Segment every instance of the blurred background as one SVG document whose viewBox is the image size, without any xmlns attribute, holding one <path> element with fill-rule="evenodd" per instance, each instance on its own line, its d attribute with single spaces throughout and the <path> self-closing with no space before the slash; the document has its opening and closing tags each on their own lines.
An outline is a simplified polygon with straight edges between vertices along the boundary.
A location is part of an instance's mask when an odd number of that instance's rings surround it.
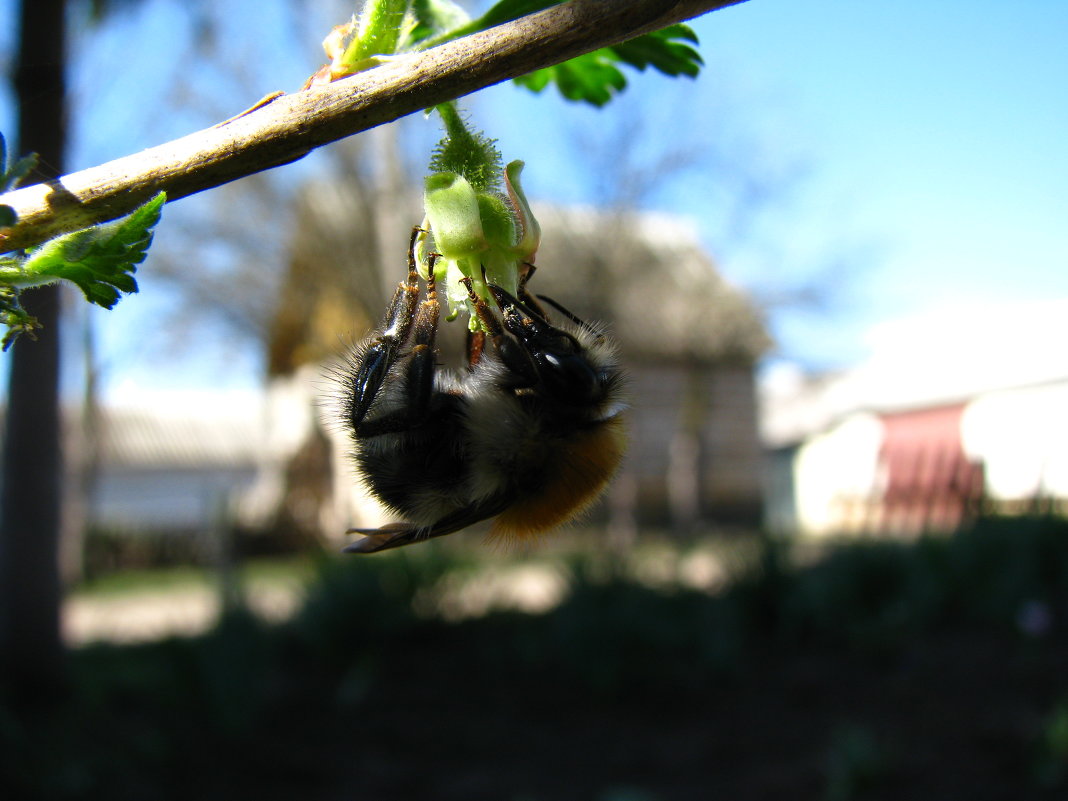
<svg viewBox="0 0 1068 801">
<path fill-rule="evenodd" d="M 108 312 L 64 296 L 59 391 L 63 451 L 58 600 L 0 547 L 6 585 L 45 606 L 55 602 L 58 649 L 42 649 L 44 692 L 12 674 L 2 682 L 0 784 L 24 798 L 250 797 L 488 799 L 1061 798 L 1068 788 L 1068 530 L 1068 355 L 1067 7 L 1058 2 L 857 4 L 752 0 L 693 21 L 706 67 L 695 81 L 628 72 L 628 89 L 602 110 L 503 84 L 464 100 L 464 108 L 509 159 L 525 160 L 524 183 L 543 228 L 537 288 L 612 330 L 632 380 L 631 449 L 615 483 L 587 519 L 532 550 L 486 548 L 477 529 L 404 552 L 340 560 L 346 528 L 388 522 L 358 486 L 336 411 L 336 361 L 376 325 L 402 272 L 428 154 L 440 135 L 436 120 L 418 115 L 319 150 L 297 163 L 168 205 L 135 294 Z M 296 91 L 324 60 L 319 41 L 354 10 L 341 0 L 206 3 L 165 0 L 67 0 L 65 172 L 83 169 L 210 126 L 276 90 Z M 0 0 L 5 73 L 15 72 L 18 3 Z M 15 132 L 19 102 L 12 80 L 0 85 L 0 132 Z M 19 663 L 19 640 L 3 637 L 0 657 Z"/>
</svg>

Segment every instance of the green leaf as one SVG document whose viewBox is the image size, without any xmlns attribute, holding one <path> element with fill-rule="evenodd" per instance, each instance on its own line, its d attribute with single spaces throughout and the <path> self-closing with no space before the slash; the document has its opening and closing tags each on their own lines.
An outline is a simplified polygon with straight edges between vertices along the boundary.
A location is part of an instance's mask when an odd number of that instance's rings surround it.
<svg viewBox="0 0 1068 801">
<path fill-rule="evenodd" d="M 113 223 L 94 227 L 53 239 L 33 251 L 21 268 L 29 283 L 40 283 L 59 279 L 71 281 L 81 289 L 89 302 L 111 309 L 123 293 L 134 293 L 139 289 L 133 276 L 137 265 L 144 260 L 153 235 L 152 230 L 158 222 L 166 195 L 161 193 L 126 217 Z"/>
<path fill-rule="evenodd" d="M 34 333 L 40 326 L 36 318 L 25 311 L 20 303 L 20 293 L 13 287 L 0 286 L 0 325 L 6 326 L 7 330 L 0 340 L 0 347 L 5 352 L 17 338 L 20 334 L 28 334 L 31 338 L 35 338 Z"/>
<path fill-rule="evenodd" d="M 38 157 L 36 153 L 32 153 L 22 157 L 9 166 L 3 178 L 4 186 L 4 192 L 16 185 L 38 165 Z"/>
<path fill-rule="evenodd" d="M 607 104 L 615 94 L 626 87 L 625 75 L 613 64 L 615 58 L 610 49 L 601 49 L 515 79 L 516 83 L 538 93 L 552 82 L 567 100 L 586 102 L 599 107 Z"/>
<path fill-rule="evenodd" d="M 563 0 L 500 0 L 475 22 L 478 26 L 477 30 L 482 30 L 511 21 L 520 17 L 540 11 L 551 6 L 560 4 Z"/>
<path fill-rule="evenodd" d="M 538 93 L 553 83 L 565 98 L 601 106 L 607 104 L 613 96 L 625 88 L 627 80 L 617 65 L 625 64 L 642 71 L 650 66 L 666 75 L 695 77 L 703 64 L 700 54 L 686 42 L 697 42 L 697 37 L 688 26 L 677 24 L 610 47 L 600 49 L 548 68 L 515 79 L 516 83 Z"/>
<path fill-rule="evenodd" d="M 501 0 L 479 18 L 457 26 L 438 30 L 437 35 L 429 38 L 423 45 L 430 47 L 484 30 L 545 9 L 559 4 L 565 0 Z"/>
<path fill-rule="evenodd" d="M 667 75 L 674 76 L 683 74 L 693 78 L 697 75 L 703 63 L 699 53 L 692 47 L 672 40 L 680 39 L 697 43 L 697 38 L 693 31 L 687 26 L 679 24 L 622 43 L 609 48 L 624 62 L 640 70 L 650 66 Z"/>
<path fill-rule="evenodd" d="M 405 0 L 365 0 L 360 14 L 357 34 L 345 52 L 343 63 L 353 65 L 376 55 L 393 55 L 396 51 L 408 5 Z"/>
<path fill-rule="evenodd" d="M 416 24 L 409 36 L 409 42 L 418 43 L 432 36 L 459 28 L 470 23 L 470 18 L 464 10 L 451 0 L 414 0 L 411 7 L 411 12 Z"/>
<path fill-rule="evenodd" d="M 32 170 L 36 167 L 38 159 L 36 154 L 30 154 L 16 160 L 9 164 L 7 147 L 5 138 L 0 133 L 0 192 L 6 192 L 15 186 Z"/>
</svg>

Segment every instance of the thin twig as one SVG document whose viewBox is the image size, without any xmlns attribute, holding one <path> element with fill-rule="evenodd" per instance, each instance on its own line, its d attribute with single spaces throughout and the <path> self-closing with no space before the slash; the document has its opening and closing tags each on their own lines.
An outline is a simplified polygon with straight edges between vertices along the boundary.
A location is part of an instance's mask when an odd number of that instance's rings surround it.
<svg viewBox="0 0 1068 801">
<path fill-rule="evenodd" d="M 301 158 L 315 148 L 485 87 L 737 2 L 742 0 L 574 0 L 423 52 L 404 55 L 352 77 L 276 97 L 269 103 L 225 122 L 171 142 L 51 181 L 0 195 L 0 203 L 14 207 L 19 223 L 0 233 L 0 249 L 7 251 L 32 246 L 57 235 L 123 216 L 162 190 L 171 201 Z"/>
</svg>

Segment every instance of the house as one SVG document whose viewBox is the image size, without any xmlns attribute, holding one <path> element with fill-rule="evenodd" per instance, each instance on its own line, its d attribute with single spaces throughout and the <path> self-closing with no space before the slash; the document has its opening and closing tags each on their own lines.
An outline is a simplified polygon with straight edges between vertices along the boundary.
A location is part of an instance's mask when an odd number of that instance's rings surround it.
<svg viewBox="0 0 1068 801">
<path fill-rule="evenodd" d="M 174 392 L 145 393 L 128 389 L 101 407 L 63 407 L 65 467 L 61 560 L 65 574 L 71 577 L 124 566 L 219 559 L 235 521 L 263 525 L 263 516 L 256 520 L 248 513 L 255 505 L 255 491 L 263 486 L 271 460 L 265 448 L 266 404 L 262 393 Z"/>
<path fill-rule="evenodd" d="M 96 465 L 88 498 L 88 514 L 95 528 L 129 532 L 161 530 L 176 534 L 200 533 L 217 516 L 225 514 L 232 497 L 254 485 L 264 465 L 262 399 L 251 398 L 252 409 L 225 397 L 200 395 L 200 403 L 186 395 L 180 404 L 173 397 L 164 404 L 107 406 L 98 415 L 94 435 L 100 447 L 94 457 Z"/>
<path fill-rule="evenodd" d="M 819 535 L 855 532 L 913 535 L 930 530 L 950 531 L 981 512 L 1014 513 L 1040 508 L 1064 510 L 1068 497 L 1068 360 L 1062 347 L 1068 335 L 1068 299 L 950 311 L 885 328 L 876 339 L 870 361 L 853 369 L 820 377 L 780 374 L 763 387 L 763 436 L 770 452 L 769 525 L 774 529 Z"/>
</svg>

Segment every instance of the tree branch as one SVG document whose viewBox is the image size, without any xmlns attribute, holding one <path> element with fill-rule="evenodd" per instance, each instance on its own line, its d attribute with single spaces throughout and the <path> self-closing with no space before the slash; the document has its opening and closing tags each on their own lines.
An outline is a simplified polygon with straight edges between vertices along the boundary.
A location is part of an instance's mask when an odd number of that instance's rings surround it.
<svg viewBox="0 0 1068 801">
<path fill-rule="evenodd" d="M 0 232 L 0 251 L 30 247 L 57 235 L 123 216 L 162 190 L 172 201 L 257 172 L 297 160 L 315 148 L 489 86 L 743 0 L 574 0 L 543 11 L 424 51 L 400 56 L 370 70 L 327 84 L 280 96 L 265 105 L 213 127 L 130 156 L 0 196 L 0 203 L 13 207 L 19 217 L 16 225 Z"/>
</svg>

